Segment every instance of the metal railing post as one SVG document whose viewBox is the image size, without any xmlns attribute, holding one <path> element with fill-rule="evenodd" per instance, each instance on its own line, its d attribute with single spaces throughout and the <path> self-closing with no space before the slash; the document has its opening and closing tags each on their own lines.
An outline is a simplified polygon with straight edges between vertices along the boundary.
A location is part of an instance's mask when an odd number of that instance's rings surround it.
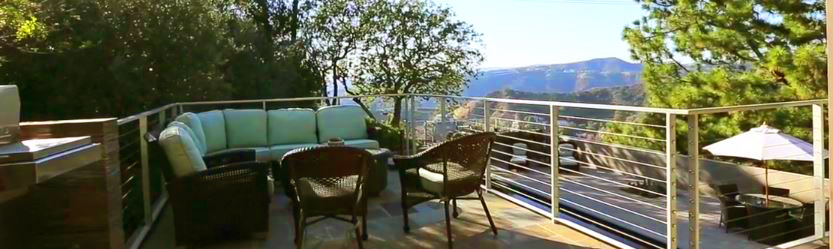
<svg viewBox="0 0 833 249">
<path fill-rule="evenodd" d="M 825 205 L 824 172 L 824 112 L 822 104 L 815 104 L 812 106 L 813 114 L 813 164 L 814 188 L 817 190 L 814 205 L 814 236 L 820 239 L 824 237 L 825 231 L 825 213 L 826 209 Z"/>
<path fill-rule="evenodd" d="M 149 167 L 148 150 L 148 145 L 144 137 L 148 130 L 148 123 L 147 116 L 141 116 L 139 119 L 139 131 L 138 138 L 140 141 L 140 153 L 141 175 L 141 184 L 143 197 L 144 217 L 145 225 L 150 225 L 153 221 L 151 205 L 152 206 L 151 200 Z"/>
<path fill-rule="evenodd" d="M 666 188 L 666 199 L 667 205 L 666 216 L 667 220 L 666 233 L 666 248 L 677 249 L 677 219 L 676 221 L 677 211 L 676 182 L 676 117 L 674 114 L 666 113 Z"/>
<path fill-rule="evenodd" d="M 483 132 L 487 132 L 491 131 L 490 118 L 490 111 L 487 100 L 483 100 Z M 492 173 L 491 156 L 487 161 L 487 165 L 485 171 L 485 186 L 486 190 L 492 190 Z"/>
<path fill-rule="evenodd" d="M 441 122 L 444 123 L 447 121 L 446 116 L 447 109 L 446 104 L 446 98 L 444 97 L 439 97 L 440 107 L 440 111 L 439 111 L 441 116 L 440 119 Z"/>
<path fill-rule="evenodd" d="M 408 97 L 404 97 L 399 100 L 394 101 L 400 101 L 401 108 L 400 117 L 400 123 L 395 125 L 403 125 L 405 126 L 402 130 L 404 134 L 403 147 L 403 151 L 404 149 L 406 155 L 411 155 L 410 146 L 410 140 L 411 136 L 409 127 L 408 126 L 409 112 L 410 114 L 409 107 L 409 101 Z"/>
<path fill-rule="evenodd" d="M 560 164 L 559 148 L 558 146 L 559 142 L 558 127 L 559 107 L 554 105 L 550 105 L 550 142 L 551 154 L 550 158 L 551 172 L 551 209 L 552 221 L 555 222 L 559 215 L 559 179 L 558 181 Z"/>
<path fill-rule="evenodd" d="M 410 150 L 413 154 L 417 153 L 416 148 L 416 142 L 415 144 L 416 137 L 415 120 L 414 122 L 415 117 L 415 113 L 417 109 L 416 101 L 416 97 L 412 96 L 410 96 L 408 127 L 408 128 L 412 137 L 410 141 Z"/>
<path fill-rule="evenodd" d="M 267 110 L 267 105 L 266 101 L 263 101 L 262 104 L 262 108 L 264 111 Z"/>
<path fill-rule="evenodd" d="M 690 233 L 689 248 L 694 249 L 700 249 L 700 231 L 701 231 L 699 218 L 700 212 L 700 191 L 699 187 L 700 179 L 699 142 L 699 115 L 693 114 L 688 116 L 688 135 L 689 171 L 689 189 L 690 193 L 689 202 L 689 231 Z"/>
</svg>

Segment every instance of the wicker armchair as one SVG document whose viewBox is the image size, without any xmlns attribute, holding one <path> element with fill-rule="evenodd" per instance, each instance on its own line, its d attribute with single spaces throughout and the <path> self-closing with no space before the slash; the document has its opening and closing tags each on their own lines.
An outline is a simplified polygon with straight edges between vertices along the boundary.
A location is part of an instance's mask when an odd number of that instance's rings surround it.
<svg viewBox="0 0 833 249">
<path fill-rule="evenodd" d="M 723 225 L 726 233 L 732 228 L 737 227 L 745 228 L 747 223 L 747 217 L 748 213 L 747 208 L 736 200 L 735 198 L 739 193 L 737 184 L 726 184 L 717 186 L 718 196 L 721 206 L 721 215 L 719 225 Z"/>
<path fill-rule="evenodd" d="M 354 224 L 357 241 L 359 248 L 363 248 L 362 241 L 367 239 L 366 224 L 367 203 L 364 188 L 369 170 L 374 160 L 371 154 L 365 150 L 356 148 L 341 146 L 321 146 L 297 149 L 289 152 L 282 159 L 282 166 L 288 169 L 290 187 L 295 196 L 290 196 L 293 200 L 295 214 L 296 232 L 295 242 L 299 248 L 303 248 L 304 238 L 305 227 L 326 218 L 333 218 Z M 307 218 L 321 217 L 308 222 Z M 358 216 L 362 219 L 360 228 L 358 222 Z M 349 219 L 338 216 L 349 215 Z"/>
<path fill-rule="evenodd" d="M 145 138 L 149 145 L 150 159 L 162 169 L 173 210 L 177 246 L 196 245 L 224 238 L 235 237 L 252 233 L 266 232 L 268 228 L 268 208 L 270 200 L 267 185 L 268 165 L 254 161 L 254 151 L 241 150 L 204 157 L 207 169 L 188 176 L 175 177 L 164 151 L 158 142 L 159 131 L 154 131 L 146 134 Z"/>
<path fill-rule="evenodd" d="M 420 203 L 434 199 L 440 199 L 445 205 L 445 210 L 448 245 L 449 249 L 453 247 L 449 214 L 449 203 L 453 202 L 454 218 L 458 216 L 456 206 L 456 199 L 476 199 L 474 198 L 464 198 L 463 196 L 476 192 L 485 212 L 491 227 L 492 232 L 497 236 L 497 230 L 486 205 L 480 185 L 483 179 L 492 145 L 496 137 L 495 133 L 485 132 L 461 137 L 445 142 L 413 156 L 403 157 L 395 157 L 394 160 L 399 172 L 402 194 L 402 206 L 404 218 L 404 231 L 409 233 L 408 214 L 408 209 Z"/>
</svg>

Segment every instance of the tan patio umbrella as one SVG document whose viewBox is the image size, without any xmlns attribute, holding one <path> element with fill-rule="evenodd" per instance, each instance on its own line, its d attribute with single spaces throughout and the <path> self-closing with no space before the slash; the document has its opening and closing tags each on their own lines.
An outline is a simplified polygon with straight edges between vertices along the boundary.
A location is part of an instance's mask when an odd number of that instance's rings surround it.
<svg viewBox="0 0 833 249">
<path fill-rule="evenodd" d="M 763 124 L 759 127 L 751 129 L 746 132 L 704 147 L 704 149 L 717 156 L 727 156 L 752 159 L 761 161 L 770 160 L 784 160 L 807 161 L 813 161 L 813 145 L 795 137 L 783 133 L 779 130 Z M 769 197 L 768 184 L 768 166 L 765 166 L 765 194 L 768 201 Z M 826 158 L 827 156 L 827 151 L 823 151 Z"/>
</svg>

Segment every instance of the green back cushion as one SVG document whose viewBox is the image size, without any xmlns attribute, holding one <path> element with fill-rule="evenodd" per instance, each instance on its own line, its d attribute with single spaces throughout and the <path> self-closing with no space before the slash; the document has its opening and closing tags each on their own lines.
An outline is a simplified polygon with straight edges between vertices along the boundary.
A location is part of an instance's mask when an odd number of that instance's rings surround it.
<svg viewBox="0 0 833 249">
<path fill-rule="evenodd" d="M 206 145 L 205 135 L 202 124 L 199 118 L 196 114 L 190 112 L 186 112 L 176 118 L 175 120 L 183 123 L 189 127 L 193 131 L 195 135 L 195 140 L 203 153 L 207 150 Z"/>
<path fill-rule="evenodd" d="M 256 109 L 238 110 L 231 109 L 223 111 L 225 117 L 228 148 L 263 147 L 267 145 L 267 124 L 266 111 Z"/>
<path fill-rule="evenodd" d="M 189 127 L 189 126 L 182 122 L 177 121 L 173 121 L 167 126 L 170 127 L 175 127 L 173 126 L 179 127 L 185 130 L 188 134 L 194 141 L 195 145 L 199 151 L 201 155 L 205 155 L 206 151 L 206 149 L 204 145 L 199 143 L 199 142 L 196 135 L 194 130 Z"/>
<path fill-rule="evenodd" d="M 331 106 L 322 108 L 317 111 L 317 126 L 319 133 L 319 143 L 326 143 L 330 138 L 340 138 L 344 140 L 361 139 L 367 138 L 367 130 L 365 120 L 366 114 L 359 106 Z"/>
<path fill-rule="evenodd" d="M 166 154 L 173 172 L 176 177 L 180 177 L 189 175 L 206 169 L 206 166 L 199 151 L 196 146 L 195 139 L 191 137 L 188 131 L 180 126 L 175 125 L 167 128 L 160 134 L 159 142 Z"/>
<path fill-rule="evenodd" d="M 205 136 L 207 151 L 209 153 L 225 149 L 227 148 L 226 133 L 226 123 L 224 118 L 223 111 L 213 111 L 205 112 L 197 114 L 202 125 Z"/>
<path fill-rule="evenodd" d="M 269 145 L 302 144 L 315 144 L 318 140 L 316 133 L 316 114 L 312 109 L 298 108 L 274 110 L 268 111 L 268 139 Z"/>
</svg>

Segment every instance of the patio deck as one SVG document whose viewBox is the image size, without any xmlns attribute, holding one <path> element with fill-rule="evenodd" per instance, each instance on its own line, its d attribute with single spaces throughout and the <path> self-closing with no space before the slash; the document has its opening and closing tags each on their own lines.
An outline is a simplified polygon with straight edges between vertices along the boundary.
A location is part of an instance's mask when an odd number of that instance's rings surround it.
<svg viewBox="0 0 833 249">
<path fill-rule="evenodd" d="M 459 201 L 460 218 L 452 220 L 452 228 L 456 248 L 488 249 L 493 248 L 613 248 L 605 243 L 565 226 L 552 223 L 549 219 L 532 212 L 494 195 L 488 194 L 485 199 L 499 231 L 497 238 L 492 235 L 484 213 L 478 201 Z M 444 216 L 441 204 L 435 201 L 416 206 L 410 211 L 411 233 L 406 235 L 402 229 L 402 222 L 398 174 L 393 171 L 388 171 L 388 186 L 380 195 L 369 200 L 368 228 L 369 232 L 369 240 L 364 244 L 365 248 L 446 248 Z M 291 213 L 287 198 L 281 193 L 277 193 L 273 198 L 270 208 L 270 228 L 269 233 L 256 235 L 251 238 L 218 243 L 204 248 L 216 249 L 221 248 L 247 249 L 252 248 L 294 248 L 292 240 L 293 233 Z M 308 227 L 305 248 L 357 248 L 353 232 L 347 223 L 333 220 L 326 220 Z M 167 207 L 148 237 L 140 248 L 147 249 L 174 248 L 173 212 Z"/>
</svg>

